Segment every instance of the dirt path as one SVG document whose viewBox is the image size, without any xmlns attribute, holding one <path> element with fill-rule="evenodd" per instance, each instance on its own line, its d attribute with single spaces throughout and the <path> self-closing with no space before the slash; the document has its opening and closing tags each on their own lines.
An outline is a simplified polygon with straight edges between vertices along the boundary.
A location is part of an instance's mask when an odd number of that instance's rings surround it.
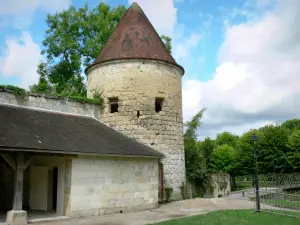
<svg viewBox="0 0 300 225">
<path fill-rule="evenodd" d="M 86 218 L 76 219 L 70 219 L 58 221 L 38 223 L 33 224 L 40 225 L 68 225 L 72 224 L 89 225 L 143 225 L 172 219 L 176 218 L 180 218 L 186 216 L 203 214 L 208 212 L 217 210 L 236 209 L 249 209 L 253 208 L 253 203 L 246 200 L 226 198 L 202 199 L 192 199 L 181 201 L 175 202 L 168 204 L 160 206 L 160 208 L 151 210 L 132 213 L 117 214 Z"/>
</svg>

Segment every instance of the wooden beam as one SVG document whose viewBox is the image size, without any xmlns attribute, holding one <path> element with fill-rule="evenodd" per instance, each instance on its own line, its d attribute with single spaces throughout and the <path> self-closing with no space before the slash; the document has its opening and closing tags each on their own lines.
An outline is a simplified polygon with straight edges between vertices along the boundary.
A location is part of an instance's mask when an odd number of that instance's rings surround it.
<svg viewBox="0 0 300 225">
<path fill-rule="evenodd" d="M 24 164 L 24 168 L 22 169 L 26 170 L 27 168 L 31 163 L 33 156 L 30 156 Z"/>
<path fill-rule="evenodd" d="M 7 163 L 11 166 L 13 170 L 16 170 L 16 163 L 14 159 L 7 153 L 5 153 L 1 154 L 1 155 Z"/>
<path fill-rule="evenodd" d="M 13 210 L 22 210 L 23 192 L 23 188 L 24 170 L 24 166 L 25 168 L 24 161 L 24 153 L 20 152 L 17 152 L 16 155 L 16 167 L 14 179 L 14 195 L 13 206 Z"/>
</svg>

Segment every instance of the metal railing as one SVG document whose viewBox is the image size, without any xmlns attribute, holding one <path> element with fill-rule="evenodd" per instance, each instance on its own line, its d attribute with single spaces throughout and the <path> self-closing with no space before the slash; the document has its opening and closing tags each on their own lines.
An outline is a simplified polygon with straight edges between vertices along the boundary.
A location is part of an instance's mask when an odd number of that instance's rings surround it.
<svg viewBox="0 0 300 225">
<path fill-rule="evenodd" d="M 277 174 L 259 175 L 258 178 L 259 189 L 254 188 L 254 196 L 256 196 L 251 199 L 254 201 L 254 208 L 256 212 L 265 212 L 274 213 L 282 215 L 291 216 L 300 218 L 300 173 L 295 173 L 293 174 Z"/>
</svg>

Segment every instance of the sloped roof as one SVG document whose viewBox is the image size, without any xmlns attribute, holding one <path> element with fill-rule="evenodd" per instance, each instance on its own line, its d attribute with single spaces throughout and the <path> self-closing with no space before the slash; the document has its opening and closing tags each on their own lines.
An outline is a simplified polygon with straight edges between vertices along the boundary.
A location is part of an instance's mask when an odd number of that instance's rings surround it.
<svg viewBox="0 0 300 225">
<path fill-rule="evenodd" d="M 0 104 L 0 150 L 10 149 L 19 150 L 24 150 L 44 152 L 48 152 L 84 154 L 115 155 L 138 156 L 143 156 L 164 157 L 162 154 L 143 144 L 122 134 L 91 117 L 61 113 L 57 112 L 27 108 L 17 106 L 3 105 Z"/>
<path fill-rule="evenodd" d="M 133 3 L 128 9 L 126 13 L 122 17 L 120 22 L 109 39 L 105 45 L 102 50 L 96 58 L 93 64 L 86 68 L 86 70 L 92 66 L 100 63 L 113 60 L 124 59 L 145 59 L 158 60 L 170 63 L 175 65 L 184 70 L 180 65 L 178 65 L 168 50 L 165 46 L 158 34 L 152 25 L 143 11 L 137 3 Z"/>
</svg>

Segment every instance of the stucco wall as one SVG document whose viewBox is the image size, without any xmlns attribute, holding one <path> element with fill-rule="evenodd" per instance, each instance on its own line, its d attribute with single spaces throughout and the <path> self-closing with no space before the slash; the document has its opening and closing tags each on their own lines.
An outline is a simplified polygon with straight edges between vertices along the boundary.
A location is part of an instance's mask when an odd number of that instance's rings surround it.
<svg viewBox="0 0 300 225">
<path fill-rule="evenodd" d="M 140 210 L 154 208 L 158 206 L 158 163 L 157 159 L 148 158 L 108 157 L 86 156 L 78 156 L 78 158 L 72 160 L 72 172 L 71 205 L 71 209 L 70 216 L 75 217 L 79 217 L 94 216 L 113 213 L 119 213 L 121 209 L 123 212 Z"/>
<path fill-rule="evenodd" d="M 33 95 L 25 96 L 24 99 L 17 97 L 11 93 L 0 91 L 0 103 L 3 103 L 23 106 L 30 107 L 38 108 L 55 111 L 75 114 L 86 115 L 93 117 L 99 120 L 100 112 L 100 106 L 98 105 L 90 104 L 86 103 L 82 103 L 66 99 L 60 99 L 44 95 Z"/>
<path fill-rule="evenodd" d="M 115 113 L 109 113 L 109 104 L 107 104 L 101 112 L 101 121 L 113 127 L 117 130 L 161 152 L 166 156 L 162 161 L 164 166 L 165 186 L 169 186 L 173 187 L 174 193 L 172 198 L 177 199 L 181 197 L 180 192 L 180 185 L 185 179 L 185 170 L 182 115 L 182 100 L 181 83 L 182 71 L 173 65 L 155 61 L 149 61 L 128 60 L 124 61 L 115 61 L 95 66 L 88 71 L 88 96 L 92 95 L 91 91 L 97 89 L 102 92 L 106 103 L 108 103 L 108 98 L 114 97 L 118 97 L 119 103 L 119 111 Z M 162 111 L 158 113 L 155 110 L 155 98 L 164 98 Z M 136 116 L 139 110 L 140 117 Z"/>
</svg>

